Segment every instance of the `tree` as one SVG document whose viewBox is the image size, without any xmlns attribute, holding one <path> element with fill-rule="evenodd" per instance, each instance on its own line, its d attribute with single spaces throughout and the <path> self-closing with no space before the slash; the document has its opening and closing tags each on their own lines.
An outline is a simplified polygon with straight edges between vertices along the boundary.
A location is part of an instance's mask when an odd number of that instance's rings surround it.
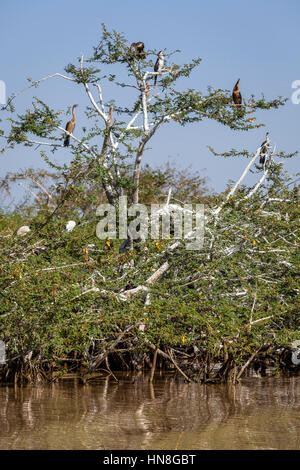
<svg viewBox="0 0 300 470">
<path fill-rule="evenodd" d="M 167 59 L 162 72 L 154 72 L 153 67 L 157 54 L 157 50 L 149 50 L 141 55 L 134 52 L 123 35 L 115 31 L 109 31 L 103 23 L 101 41 L 94 49 L 93 55 L 87 59 L 81 56 L 78 65 L 70 64 L 65 68 L 66 75 L 57 72 L 38 80 L 29 79 L 30 85 L 25 90 L 38 87 L 47 80 L 57 77 L 79 86 L 85 91 L 89 102 L 85 112 L 89 120 L 89 129 L 83 128 L 83 135 L 82 139 L 70 134 L 73 144 L 70 149 L 74 157 L 69 173 L 69 182 L 85 181 L 93 178 L 102 184 L 109 202 L 116 205 L 118 197 L 126 192 L 134 203 L 139 202 L 140 175 L 143 156 L 151 139 L 162 126 L 172 121 L 183 127 L 190 123 L 211 119 L 232 129 L 246 131 L 262 126 L 256 122 L 255 110 L 277 108 L 286 102 L 280 97 L 267 102 L 263 96 L 257 100 L 253 95 L 239 108 L 233 104 L 230 90 L 208 88 L 206 93 L 189 88 L 182 92 L 175 89 L 180 78 L 188 79 L 193 71 L 200 65 L 201 59 L 197 58 L 188 63 L 181 65 L 172 62 L 173 55 L 179 51 L 164 51 Z M 49 147 L 53 153 L 63 146 L 60 132 L 68 133 L 64 129 L 61 116 L 62 112 L 54 109 L 35 96 L 32 103 L 33 108 L 15 116 L 14 101 L 19 93 L 9 98 L 7 105 L 1 109 L 8 111 L 9 131 L 3 135 L 7 142 L 7 147 L 11 148 L 18 144 L 28 146 Z M 114 99 L 105 98 L 105 86 L 110 82 L 121 89 L 134 91 L 136 95 L 132 103 L 125 105 L 118 105 Z M 130 167 L 132 174 L 130 179 L 123 177 L 122 169 Z M 61 171 L 68 171 L 65 167 L 59 167 L 48 160 L 50 165 Z M 152 79 L 160 73 L 158 83 L 154 88 Z"/>
</svg>

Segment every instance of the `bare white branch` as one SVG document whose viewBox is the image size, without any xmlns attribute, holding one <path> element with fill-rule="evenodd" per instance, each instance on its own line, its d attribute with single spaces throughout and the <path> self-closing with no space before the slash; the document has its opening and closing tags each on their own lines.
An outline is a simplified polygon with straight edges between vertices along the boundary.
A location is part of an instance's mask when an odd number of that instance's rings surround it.
<svg viewBox="0 0 300 470">
<path fill-rule="evenodd" d="M 218 208 L 214 211 L 214 215 L 217 216 L 220 212 L 230 197 L 232 197 L 244 179 L 246 175 L 257 158 L 259 156 L 261 147 L 259 147 L 256 152 L 255 154 L 246 167 L 241 176 L 234 186 L 229 192 L 226 197 L 225 199 Z"/>
<path fill-rule="evenodd" d="M 14 93 L 10 101 L 11 101 L 29 89 L 33 87 L 37 87 L 38 84 L 42 82 L 55 77 L 59 77 L 69 81 L 76 82 L 76 80 L 72 78 L 59 73 L 56 73 L 49 75 L 38 80 L 32 81 L 32 84 L 26 87 L 18 92 Z"/>
<path fill-rule="evenodd" d="M 253 189 L 246 195 L 244 199 L 249 199 L 259 188 L 262 184 L 266 178 L 269 172 L 269 168 L 264 165 L 264 172 L 262 176 Z M 273 155 L 274 155 L 276 148 L 276 143 L 271 154 L 270 153 L 270 158 L 271 160 Z"/>
<path fill-rule="evenodd" d="M 91 92 L 87 83 L 86 82 L 82 85 L 84 85 L 86 92 L 93 106 L 96 111 L 103 119 L 106 122 L 108 118 L 107 114 L 100 109 L 95 100 Z M 82 75 L 83 75 L 83 53 L 81 56 L 80 67 Z M 101 101 L 102 99 L 102 94 L 101 96 Z"/>
</svg>

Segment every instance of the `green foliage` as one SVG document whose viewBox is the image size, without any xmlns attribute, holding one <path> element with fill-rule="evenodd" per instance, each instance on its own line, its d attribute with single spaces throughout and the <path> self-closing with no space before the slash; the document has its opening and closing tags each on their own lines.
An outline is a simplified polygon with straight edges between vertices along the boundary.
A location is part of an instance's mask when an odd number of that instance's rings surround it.
<svg viewBox="0 0 300 470">
<path fill-rule="evenodd" d="M 40 100 L 36 98 L 33 104 L 34 111 L 28 110 L 22 115 L 18 115 L 18 120 L 9 119 L 11 126 L 11 130 L 7 140 L 8 143 L 23 143 L 26 145 L 32 145 L 28 136 L 33 135 L 44 138 L 50 136 L 54 129 L 54 127 L 60 124 L 58 117 L 60 113 L 52 110 Z"/>
<path fill-rule="evenodd" d="M 137 325 L 132 332 L 136 350 L 146 348 L 148 341 L 163 349 L 170 346 L 187 350 L 193 346 L 210 354 L 213 360 L 223 360 L 225 348 L 238 366 L 262 346 L 268 348 L 268 357 L 275 361 L 279 358 L 277 351 L 299 337 L 299 315 L 297 275 L 299 260 L 297 249 L 297 224 L 299 213 L 297 188 L 289 187 L 290 180 L 281 172 L 272 174 L 264 190 L 259 190 L 250 201 L 245 198 L 246 186 L 225 204 L 217 224 L 211 214 L 228 193 L 206 196 L 207 225 L 204 246 L 200 251 L 188 251 L 183 243 L 174 252 L 167 249 L 173 240 L 148 240 L 141 250 L 119 254 L 120 240 L 99 240 L 95 233 L 97 219 L 87 218 L 70 233 L 61 231 L 68 217 L 76 218 L 70 200 L 62 213 L 56 214 L 44 227 L 42 223 L 48 212 L 41 208 L 29 221 L 16 214 L 2 214 L 0 222 L 1 270 L 0 337 L 6 342 L 8 357 L 26 356 L 31 350 L 35 361 L 47 360 L 56 365 L 63 357 L 81 357 L 83 362 L 89 363 L 95 355 L 108 348 L 126 326 Z M 151 305 L 146 306 L 144 293 L 123 301 L 120 294 L 124 288 L 130 289 L 145 284 L 147 278 L 167 260 L 170 267 L 160 280 L 151 287 Z M 145 173 L 145 181 L 168 181 L 173 172 L 169 169 L 164 173 L 148 168 Z M 26 223 L 33 229 L 42 226 L 32 238 L 18 239 L 15 234 L 18 227 Z M 137 327 L 142 321 L 146 326 L 143 332 Z"/>
</svg>

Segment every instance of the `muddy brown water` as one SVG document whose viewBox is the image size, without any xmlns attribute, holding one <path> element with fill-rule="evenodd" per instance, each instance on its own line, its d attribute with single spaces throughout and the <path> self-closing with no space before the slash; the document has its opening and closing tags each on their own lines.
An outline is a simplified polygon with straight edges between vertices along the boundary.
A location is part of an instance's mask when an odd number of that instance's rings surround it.
<svg viewBox="0 0 300 470">
<path fill-rule="evenodd" d="M 84 386 L 77 379 L 65 380 L 52 385 L 15 387 L 11 385 L 0 385 L 0 449 L 97 449 L 114 450 L 118 449 L 173 450 L 212 449 L 300 449 L 300 377 L 290 377 L 246 378 L 237 386 L 188 384 L 167 374 L 155 376 L 154 382 L 150 385 L 148 376 L 142 375 L 133 382 L 132 377 L 120 374 L 118 383 L 111 377 L 103 377 Z"/>
</svg>

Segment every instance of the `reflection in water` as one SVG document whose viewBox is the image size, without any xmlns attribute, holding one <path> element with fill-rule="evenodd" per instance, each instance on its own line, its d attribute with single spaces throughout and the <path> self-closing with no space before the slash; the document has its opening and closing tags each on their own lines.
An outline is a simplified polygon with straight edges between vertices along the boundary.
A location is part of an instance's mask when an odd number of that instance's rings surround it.
<svg viewBox="0 0 300 470">
<path fill-rule="evenodd" d="M 300 449 L 300 377 L 284 378 L 245 379 L 242 383 L 236 386 L 188 384 L 167 375 L 157 376 L 151 385 L 145 376 L 138 377 L 133 384 L 131 377 L 121 376 L 119 384 L 107 377 L 86 385 L 70 380 L 47 386 L 31 387 L 0 386 L 0 449 L 177 449 Z"/>
</svg>

